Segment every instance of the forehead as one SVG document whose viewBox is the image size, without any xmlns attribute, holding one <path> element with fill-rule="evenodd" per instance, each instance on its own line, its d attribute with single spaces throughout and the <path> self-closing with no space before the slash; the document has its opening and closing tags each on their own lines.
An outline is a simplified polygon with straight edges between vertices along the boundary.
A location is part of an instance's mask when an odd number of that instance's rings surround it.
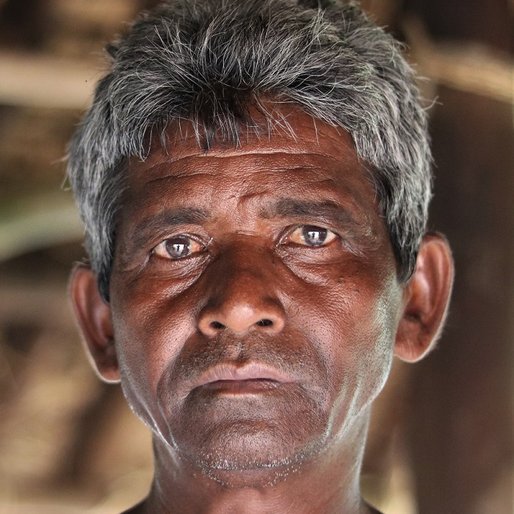
<svg viewBox="0 0 514 514">
<path fill-rule="evenodd" d="M 190 122 L 175 123 L 166 130 L 164 144 L 155 142 L 149 156 L 144 161 L 133 159 L 129 161 L 128 186 L 121 211 L 132 219 L 145 218 L 170 208 L 196 208 L 208 211 L 211 218 L 232 217 L 236 223 L 245 223 L 250 214 L 266 212 L 266 205 L 286 200 L 324 201 L 342 205 L 357 218 L 379 217 L 374 188 L 369 174 L 357 156 L 351 136 L 344 130 L 315 119 L 297 108 L 282 106 L 276 109 L 282 126 L 258 135 L 251 129 L 241 135 L 240 143 L 217 141 L 207 150 L 199 145 Z"/>
<path fill-rule="evenodd" d="M 357 156 L 351 136 L 342 128 L 332 126 L 313 118 L 299 109 L 291 106 L 281 106 L 275 109 L 275 115 L 281 121 L 271 129 L 259 134 L 250 129 L 240 135 L 240 140 L 238 144 L 216 140 L 210 148 L 206 149 L 199 145 L 191 124 L 187 121 L 171 125 L 159 141 L 155 141 L 148 157 L 143 161 L 134 158 L 129 161 L 129 190 L 132 194 L 131 203 L 155 190 L 163 191 L 172 183 L 174 192 L 178 188 L 188 189 L 188 194 L 208 194 L 208 190 L 216 190 L 219 194 L 229 186 L 238 187 L 243 195 L 245 188 L 262 188 L 282 186 L 289 192 L 311 189 L 314 185 L 328 195 L 342 189 L 353 189 L 353 195 L 357 197 L 366 191 L 374 196 L 370 176 Z"/>
<path fill-rule="evenodd" d="M 154 142 L 146 168 L 162 161 L 169 164 L 188 158 L 231 157 L 258 154 L 286 154 L 291 160 L 296 155 L 300 156 L 309 154 L 336 158 L 336 159 L 347 158 L 357 162 L 357 157 L 351 136 L 342 128 L 329 125 L 312 117 L 296 107 L 284 106 L 273 110 L 272 117 L 275 121 L 267 122 L 260 113 L 251 119 L 253 127 L 241 129 L 238 142 L 224 141 L 218 137 L 208 149 L 199 143 L 191 123 L 187 120 L 173 123 L 167 130 L 163 141 Z"/>
</svg>

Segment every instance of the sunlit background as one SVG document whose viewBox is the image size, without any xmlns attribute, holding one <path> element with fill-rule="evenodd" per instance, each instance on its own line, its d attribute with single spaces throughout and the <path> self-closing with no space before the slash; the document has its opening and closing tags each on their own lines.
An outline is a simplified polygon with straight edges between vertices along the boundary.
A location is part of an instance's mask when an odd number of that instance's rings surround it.
<svg viewBox="0 0 514 514">
<path fill-rule="evenodd" d="M 453 247 L 458 273 L 449 323 L 436 351 L 425 361 L 413 366 L 396 365 L 390 381 L 375 410 L 363 478 L 365 495 L 387 514 L 509 514 L 513 512 L 513 424 L 514 258 L 513 3 L 506 0 L 371 0 L 362 3 L 380 23 L 409 45 L 408 57 L 426 79 L 420 83 L 431 111 L 436 177 L 431 227 L 447 233 Z M 152 466 L 149 434 L 126 408 L 118 387 L 101 385 L 90 369 L 66 303 L 66 281 L 72 263 L 83 258 L 81 227 L 65 184 L 63 159 L 67 140 L 89 101 L 91 91 L 104 66 L 102 47 L 140 10 L 157 2 L 145 0 L 0 0 L 0 514 L 116 513 L 136 502 L 148 490 Z"/>
</svg>

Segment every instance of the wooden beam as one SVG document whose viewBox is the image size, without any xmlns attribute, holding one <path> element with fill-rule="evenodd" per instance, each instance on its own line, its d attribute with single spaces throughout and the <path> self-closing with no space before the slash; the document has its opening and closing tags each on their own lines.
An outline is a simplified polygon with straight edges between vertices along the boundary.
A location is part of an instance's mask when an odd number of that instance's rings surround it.
<svg viewBox="0 0 514 514">
<path fill-rule="evenodd" d="M 70 197 L 62 198 L 63 194 L 40 196 L 30 201 L 20 202 L 18 206 L 18 212 L 8 216 L 4 213 L 0 220 L 0 263 L 32 251 L 48 248 L 59 244 L 79 241 L 83 238 L 84 230 L 79 218 L 77 210 Z"/>
<path fill-rule="evenodd" d="M 461 91 L 491 98 L 500 101 L 514 104 L 514 63 L 506 55 L 483 44 L 460 41 L 433 41 L 418 18 L 412 17 L 406 19 L 403 25 L 413 57 L 421 74 L 426 76 L 437 84 Z"/>
</svg>

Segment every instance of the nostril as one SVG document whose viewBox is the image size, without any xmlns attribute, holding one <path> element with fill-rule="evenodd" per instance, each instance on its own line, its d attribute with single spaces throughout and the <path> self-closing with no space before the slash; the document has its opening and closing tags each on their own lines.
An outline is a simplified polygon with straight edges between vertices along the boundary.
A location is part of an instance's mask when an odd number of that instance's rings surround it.
<svg viewBox="0 0 514 514">
<path fill-rule="evenodd" d="M 269 319 L 262 319 L 257 322 L 256 323 L 257 326 L 264 327 L 268 327 L 273 325 L 273 321 Z"/>
<path fill-rule="evenodd" d="M 213 329 L 216 330 L 221 330 L 225 328 L 225 325 L 217 321 L 212 321 L 209 326 Z"/>
</svg>

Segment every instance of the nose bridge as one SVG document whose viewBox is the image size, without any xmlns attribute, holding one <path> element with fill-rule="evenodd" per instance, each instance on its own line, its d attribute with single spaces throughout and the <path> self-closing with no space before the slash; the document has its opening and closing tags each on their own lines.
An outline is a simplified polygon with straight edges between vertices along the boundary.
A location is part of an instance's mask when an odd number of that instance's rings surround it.
<svg viewBox="0 0 514 514">
<path fill-rule="evenodd" d="M 223 330 L 229 330 L 239 334 L 254 330 L 270 332 L 276 332 L 282 330 L 285 322 L 284 310 L 277 294 L 277 278 L 273 272 L 273 258 L 269 251 L 256 244 L 244 243 L 240 240 L 228 246 L 218 257 L 216 264 L 211 270 L 208 279 L 211 283 L 209 288 L 210 292 L 205 306 L 200 313 L 198 323 L 199 329 L 207 335 L 212 336 Z"/>
<path fill-rule="evenodd" d="M 223 263 L 222 261 L 222 271 L 225 278 L 223 292 L 227 294 L 243 295 L 254 292 L 243 286 L 252 286 L 259 288 L 262 293 L 267 289 L 271 290 L 272 274 L 269 269 L 271 258 L 269 253 L 256 244 L 245 243 L 247 244 L 234 244 L 228 249 Z"/>
</svg>

